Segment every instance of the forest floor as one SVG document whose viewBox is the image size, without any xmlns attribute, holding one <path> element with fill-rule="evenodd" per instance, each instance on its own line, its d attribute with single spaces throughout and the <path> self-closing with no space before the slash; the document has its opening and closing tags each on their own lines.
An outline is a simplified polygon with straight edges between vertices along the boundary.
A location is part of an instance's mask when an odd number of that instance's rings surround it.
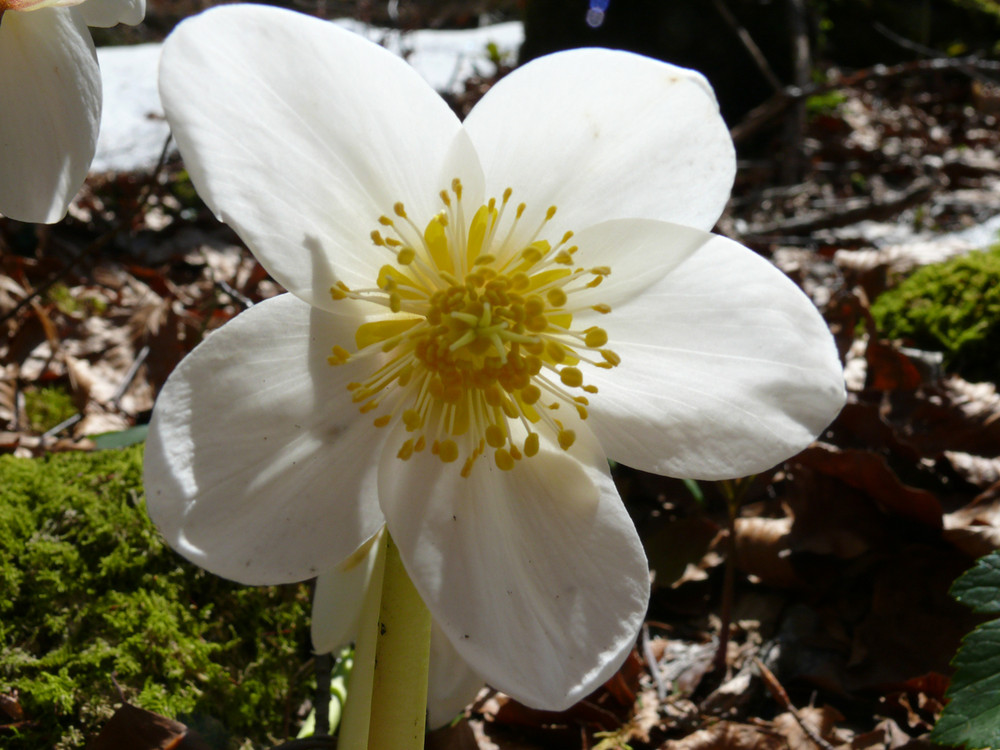
<svg viewBox="0 0 1000 750">
<path fill-rule="evenodd" d="M 529 710 L 493 691 L 484 691 L 460 724 L 431 735 L 435 748 L 733 748 L 930 748 L 926 736 L 942 709 L 952 659 L 962 637 L 982 620 L 948 596 L 949 585 L 979 556 L 1000 546 L 1000 402 L 995 383 L 968 381 L 942 368 L 939 357 L 881 337 L 869 312 L 871 301 L 917 267 L 997 242 L 996 228 L 981 241 L 959 233 L 982 226 L 1000 212 L 1000 89 L 997 72 L 923 62 L 844 75 L 832 69 L 811 97 L 750 115 L 734 127 L 741 163 L 732 200 L 717 229 L 771 259 L 804 288 L 828 320 L 846 365 L 849 404 L 817 443 L 772 471 L 741 484 L 691 484 L 616 467 L 618 486 L 643 538 L 655 576 L 652 603 L 640 643 L 620 674 L 588 699 L 560 715 Z M 65 221 L 47 228 L 0 220 L 0 452 L 24 456 L 95 449 L 94 435 L 141 429 L 158 391 L 177 362 L 207 334 L 250 305 L 281 292 L 231 230 L 217 222 L 197 197 L 178 159 L 168 159 L 153 173 L 93 175 Z M 190 9 L 172 4 L 132 40 L 154 39 Z M 492 81 L 474 79 L 452 105 L 463 113 Z"/>
</svg>

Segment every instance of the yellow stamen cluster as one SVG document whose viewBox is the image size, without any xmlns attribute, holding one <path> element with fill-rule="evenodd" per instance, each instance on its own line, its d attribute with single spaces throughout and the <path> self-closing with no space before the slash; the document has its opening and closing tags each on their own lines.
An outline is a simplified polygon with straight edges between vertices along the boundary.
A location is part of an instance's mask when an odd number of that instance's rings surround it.
<svg viewBox="0 0 1000 750">
<path fill-rule="evenodd" d="M 394 255 L 394 263 L 382 266 L 374 289 L 351 289 L 341 282 L 331 289 L 332 298 L 364 300 L 381 304 L 394 314 L 383 320 L 362 324 L 355 333 L 356 354 L 336 344 L 328 360 L 334 366 L 362 357 L 377 357 L 377 365 L 368 380 L 349 384 L 361 413 L 375 413 L 373 424 L 381 428 L 400 418 L 411 436 L 397 450 L 403 461 L 426 448 L 448 464 L 464 457 L 462 476 L 468 476 L 476 459 L 490 448 L 497 468 L 508 471 L 520 460 L 539 451 L 539 425 L 551 431 L 564 451 L 572 447 L 576 436 L 557 416 L 562 405 L 573 408 L 582 420 L 587 418 L 588 395 L 598 392 L 596 386 L 585 384 L 580 362 L 611 369 L 621 360 L 605 346 L 609 337 L 601 327 L 573 329 L 573 292 L 599 285 L 610 272 L 608 267 L 583 268 L 575 265 L 572 232 L 566 232 L 555 246 L 539 236 L 557 211 L 553 205 L 531 237 L 518 239 L 518 229 L 526 204 L 510 205 L 511 189 L 506 189 L 499 204 L 492 198 L 466 222 L 460 181 L 454 179 L 450 191 L 440 192 L 444 207 L 421 231 L 398 202 L 391 215 L 378 218 L 380 228 L 370 233 L 374 245 Z M 524 438 L 516 443 L 511 428 L 519 422 L 523 427 Z M 611 312 L 606 304 L 586 306 L 600 313 Z"/>
</svg>

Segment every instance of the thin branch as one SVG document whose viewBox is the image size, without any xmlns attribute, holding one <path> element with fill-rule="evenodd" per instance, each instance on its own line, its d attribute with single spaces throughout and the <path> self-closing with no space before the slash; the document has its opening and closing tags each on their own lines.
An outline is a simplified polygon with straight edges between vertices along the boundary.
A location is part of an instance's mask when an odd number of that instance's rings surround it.
<svg viewBox="0 0 1000 750">
<path fill-rule="evenodd" d="M 977 70 L 1000 74 L 1000 61 L 984 60 L 975 55 L 958 58 L 939 58 L 911 61 L 891 66 L 877 65 L 822 83 L 812 84 L 803 87 L 791 86 L 786 87 L 749 112 L 730 132 L 734 141 L 738 143 L 747 139 L 782 114 L 795 103 L 815 95 L 842 88 L 854 86 L 873 78 L 884 79 L 919 73 L 956 70 L 974 77 Z"/>
<path fill-rule="evenodd" d="M 743 45 L 754 61 L 760 71 L 775 92 L 781 92 L 784 87 L 780 80 L 774 72 L 762 51 L 748 32 L 722 0 L 713 0 L 713 5 L 726 23 L 737 35 Z"/>
<path fill-rule="evenodd" d="M 760 658 L 755 656 L 754 661 L 770 693 L 786 711 L 790 713 L 801 728 L 814 743 L 824 750 L 834 750 L 834 746 L 823 738 L 811 727 L 806 724 L 791 701 L 787 693 L 776 677 Z"/>
</svg>

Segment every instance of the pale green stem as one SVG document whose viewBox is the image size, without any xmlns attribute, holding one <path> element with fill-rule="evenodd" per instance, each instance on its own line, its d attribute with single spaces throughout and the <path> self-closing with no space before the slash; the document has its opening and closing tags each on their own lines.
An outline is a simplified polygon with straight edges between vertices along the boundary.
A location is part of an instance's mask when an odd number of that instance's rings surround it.
<svg viewBox="0 0 1000 750">
<path fill-rule="evenodd" d="M 431 620 L 429 612 L 405 571 L 396 546 L 386 530 L 380 543 L 379 555 L 363 607 L 353 672 L 338 746 L 340 750 L 420 750 L 424 743 L 427 697 Z"/>
<path fill-rule="evenodd" d="M 424 743 L 426 718 L 431 624 L 430 613 L 403 567 L 398 548 L 386 531 L 387 547 L 378 628 L 368 750 L 422 750 Z"/>
</svg>

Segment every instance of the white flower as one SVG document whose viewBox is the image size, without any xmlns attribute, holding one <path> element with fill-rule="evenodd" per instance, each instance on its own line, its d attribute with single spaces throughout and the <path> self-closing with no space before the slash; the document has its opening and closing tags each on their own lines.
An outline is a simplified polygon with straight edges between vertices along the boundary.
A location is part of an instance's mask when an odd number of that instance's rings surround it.
<svg viewBox="0 0 1000 750">
<path fill-rule="evenodd" d="M 48 223 L 59 221 L 84 181 L 95 152 L 101 112 L 101 82 L 95 49 L 87 26 L 111 26 L 118 23 L 139 24 L 145 13 L 145 0 L 0 0 L 0 133 L 0 214 L 22 221 Z"/>
<path fill-rule="evenodd" d="M 633 644 L 648 602 L 648 567 L 638 536 L 612 481 L 606 458 L 655 473 L 698 478 L 739 476 L 761 471 L 801 450 L 833 419 L 845 399 L 841 367 L 826 325 L 806 297 L 770 263 L 731 240 L 708 233 L 725 205 L 736 168 L 733 147 L 708 84 L 696 73 L 619 51 L 585 49 L 539 58 L 499 81 L 463 123 L 401 59 L 353 34 L 305 16 L 261 6 L 227 6 L 185 21 L 164 45 L 160 84 L 165 110 L 193 181 L 204 199 L 290 292 L 256 305 L 213 334 L 177 367 L 158 398 L 145 453 L 148 510 L 171 544 L 195 563 L 234 580 L 259 584 L 299 580 L 332 570 L 386 524 L 413 582 L 451 646 L 474 672 L 529 706 L 564 709 L 612 676 Z"/>
</svg>

